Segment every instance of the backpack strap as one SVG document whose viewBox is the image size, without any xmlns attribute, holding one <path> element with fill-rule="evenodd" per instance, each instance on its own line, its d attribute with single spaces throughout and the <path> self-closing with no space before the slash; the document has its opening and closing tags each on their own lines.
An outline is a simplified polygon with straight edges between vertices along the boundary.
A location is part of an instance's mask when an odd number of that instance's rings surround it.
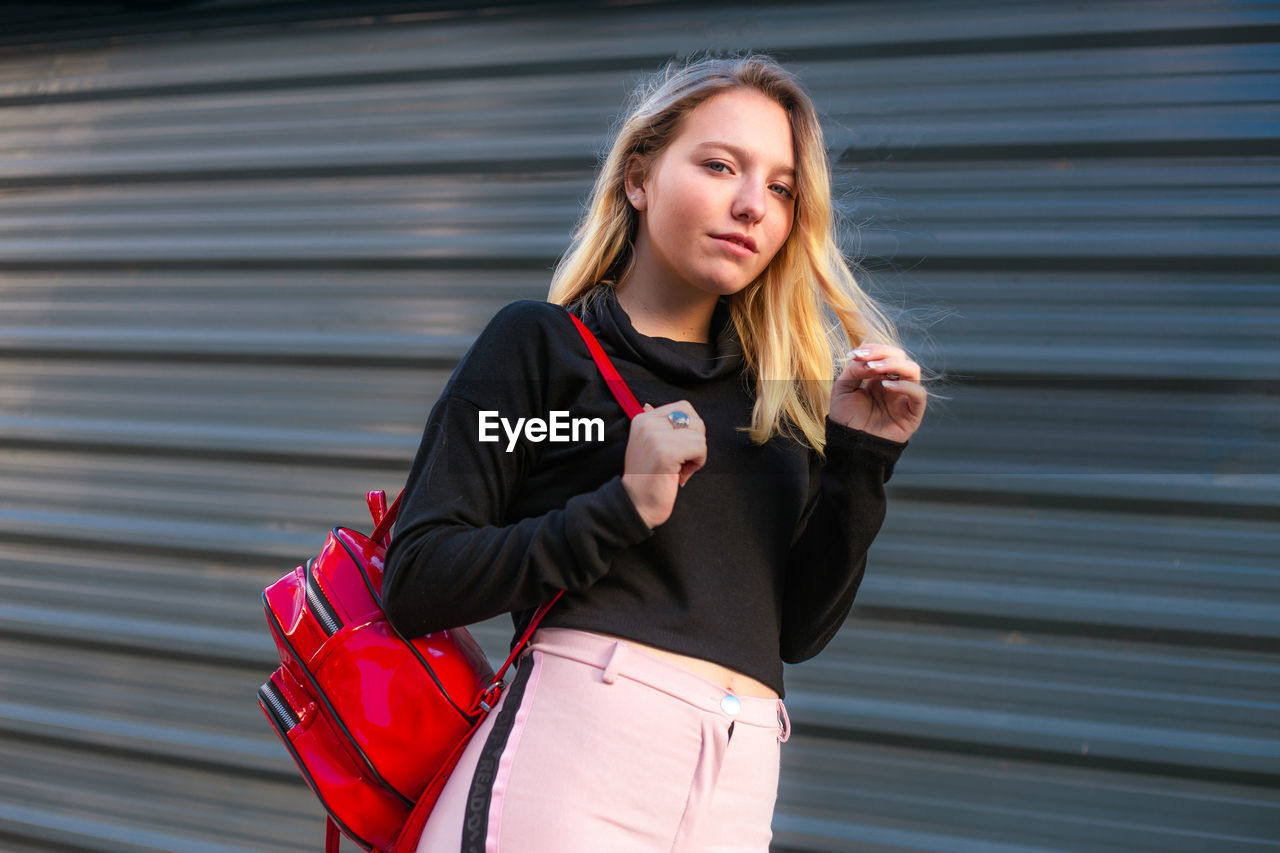
<svg viewBox="0 0 1280 853">
<path fill-rule="evenodd" d="M 569 312 L 569 316 L 588 348 L 592 357 L 611 391 L 629 418 L 633 418 L 644 410 L 637 399 L 615 368 L 595 336 L 577 316 Z M 496 673 L 490 686 L 478 698 L 472 712 L 490 710 L 505 673 L 524 649 L 543 618 L 564 593 L 562 589 L 550 600 L 539 607 L 505 661 Z M 387 513 L 389 514 L 398 509 L 399 497 Z"/>
<path fill-rule="evenodd" d="M 397 517 L 404 491 L 403 488 L 391 505 L 376 522 L 376 526 L 370 538 L 375 544 L 381 544 L 385 547 L 390 544 L 390 531 Z M 381 501 L 385 504 L 385 493 L 381 490 L 367 492 L 367 498 L 372 506 L 376 498 L 370 496 L 381 495 Z"/>
<path fill-rule="evenodd" d="M 569 315 L 589 349 L 594 360 L 613 394 L 629 418 L 633 418 L 644 410 L 610 361 L 596 338 L 578 317 L 570 313 Z"/>
<path fill-rule="evenodd" d="M 576 316 L 568 312 L 611 391 L 630 419 L 644 410 L 612 364 L 593 334 Z M 491 683 L 476 699 L 468 713 L 488 712 L 492 707 L 502 687 L 503 676 L 524 649 L 543 618 L 563 594 L 563 590 L 538 608 Z M 438 789 L 433 796 L 424 795 L 412 812 L 393 848 L 394 853 L 407 853 L 415 848 L 439 793 Z M 386 495 L 379 497 L 370 492 L 368 498 L 377 526 L 371 538 L 387 546 L 390 529 L 396 519 L 404 490 L 379 518 Z M 327 846 L 326 853 L 337 853 L 336 847 L 331 850 Z M 472 730 L 481 724 L 478 718 Z M 330 830 L 336 829 L 330 820 Z"/>
</svg>

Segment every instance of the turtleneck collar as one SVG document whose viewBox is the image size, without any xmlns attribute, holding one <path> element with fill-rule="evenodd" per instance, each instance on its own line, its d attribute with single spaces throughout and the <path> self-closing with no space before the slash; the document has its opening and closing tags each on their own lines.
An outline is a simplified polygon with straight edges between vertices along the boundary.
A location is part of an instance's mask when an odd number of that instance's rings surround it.
<svg viewBox="0 0 1280 853">
<path fill-rule="evenodd" d="M 650 337 L 637 332 L 625 311 L 618 302 L 613 286 L 599 285 L 600 291 L 587 310 L 593 312 L 603 336 L 616 347 L 619 356 L 646 365 L 658 376 L 673 382 L 708 380 L 722 377 L 741 371 L 745 363 L 740 341 L 730 317 L 727 299 L 721 298 L 715 307 L 710 326 L 708 343 L 679 341 L 663 337 Z"/>
</svg>

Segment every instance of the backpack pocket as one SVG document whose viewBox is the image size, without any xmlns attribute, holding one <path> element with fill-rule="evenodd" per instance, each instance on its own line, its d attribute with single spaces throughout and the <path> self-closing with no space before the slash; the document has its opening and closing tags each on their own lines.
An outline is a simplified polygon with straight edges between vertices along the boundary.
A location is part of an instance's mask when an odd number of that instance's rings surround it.
<svg viewBox="0 0 1280 853">
<path fill-rule="evenodd" d="M 366 849 L 387 850 L 395 840 L 395 834 L 407 819 L 410 809 L 375 779 L 371 779 L 351 752 L 347 742 L 286 668 L 282 665 L 258 691 L 259 704 L 289 752 L 309 786 L 341 830 Z"/>
</svg>

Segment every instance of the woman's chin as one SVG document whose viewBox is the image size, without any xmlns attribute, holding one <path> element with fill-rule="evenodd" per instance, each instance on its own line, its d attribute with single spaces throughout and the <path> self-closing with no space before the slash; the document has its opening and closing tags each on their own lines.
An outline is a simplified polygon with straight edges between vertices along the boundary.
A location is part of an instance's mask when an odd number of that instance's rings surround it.
<svg viewBox="0 0 1280 853">
<path fill-rule="evenodd" d="M 716 296 L 731 296 L 742 291 L 751 283 L 751 279 L 744 279 L 738 275 L 732 278 L 715 278 L 705 279 L 697 285 L 703 291 Z"/>
</svg>

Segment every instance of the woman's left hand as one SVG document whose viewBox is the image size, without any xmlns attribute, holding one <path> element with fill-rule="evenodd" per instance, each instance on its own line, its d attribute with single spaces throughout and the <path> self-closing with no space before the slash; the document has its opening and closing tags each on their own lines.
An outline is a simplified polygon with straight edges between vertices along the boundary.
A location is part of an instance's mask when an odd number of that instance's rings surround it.
<svg viewBox="0 0 1280 853">
<path fill-rule="evenodd" d="M 885 344 L 870 342 L 861 345 L 850 354 L 850 359 L 832 388 L 830 418 L 838 423 L 894 441 L 906 442 L 919 426 L 925 410 L 927 395 L 920 382 L 920 367 L 899 348 Z"/>
</svg>

